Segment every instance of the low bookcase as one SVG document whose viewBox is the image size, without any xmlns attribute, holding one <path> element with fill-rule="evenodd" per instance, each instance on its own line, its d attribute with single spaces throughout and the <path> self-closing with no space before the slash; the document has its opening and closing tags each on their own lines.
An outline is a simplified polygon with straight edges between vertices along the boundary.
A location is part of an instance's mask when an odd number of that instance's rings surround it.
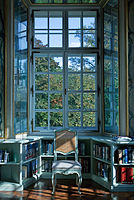
<svg viewBox="0 0 134 200">
<path fill-rule="evenodd" d="M 41 141 L 41 153 L 40 157 L 41 161 L 41 177 L 44 178 L 51 178 L 52 167 L 52 163 L 54 159 L 54 142 L 52 137 L 49 138 L 45 137 L 43 138 L 42 136 Z M 81 162 L 82 168 L 83 178 L 90 178 L 91 156 L 91 152 L 90 147 L 91 149 L 90 141 L 89 137 L 80 137 L 78 143 L 78 148 L 79 152 L 78 157 L 80 164 Z M 74 159 L 74 156 L 72 155 L 65 157 L 59 154 L 58 159 Z M 66 177 L 64 178 L 69 178 L 67 177 Z"/>
<path fill-rule="evenodd" d="M 22 191 L 23 189 L 36 181 L 40 174 L 39 169 L 40 164 L 39 161 L 39 139 L 35 140 L 27 139 L 23 140 L 13 139 L 10 139 L 6 140 L 0 140 L 0 182 L 1 188 L 0 186 L 0 191 Z"/>
<path fill-rule="evenodd" d="M 107 189 L 111 191 L 134 191 L 134 141 L 114 141 L 112 137 L 100 136 L 79 136 L 78 141 L 78 145 L 79 155 L 78 159 L 82 166 L 82 178 L 90 179 L 94 181 Z M 21 191 L 25 188 L 39 179 L 40 177 L 45 178 L 51 178 L 52 163 L 54 159 L 54 144 L 53 137 L 28 137 L 22 140 L 16 139 L 0 140 L 0 186 L 1 184 L 0 191 Z M 70 156 L 65 159 L 73 159 L 73 155 L 71 158 Z M 61 155 L 58 159 L 64 159 Z"/>
<path fill-rule="evenodd" d="M 99 137 L 92 137 L 91 141 L 92 149 L 92 167 L 91 179 L 108 189 L 108 190 L 116 192 L 123 191 L 134 191 L 134 142 L 132 141 L 115 141 L 110 137 L 103 137 L 97 136 Z"/>
</svg>

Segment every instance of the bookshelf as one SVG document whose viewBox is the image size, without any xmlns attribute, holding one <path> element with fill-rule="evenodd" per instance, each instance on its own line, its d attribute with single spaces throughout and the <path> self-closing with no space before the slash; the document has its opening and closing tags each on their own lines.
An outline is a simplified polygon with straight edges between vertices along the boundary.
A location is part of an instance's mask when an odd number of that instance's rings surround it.
<svg viewBox="0 0 134 200">
<path fill-rule="evenodd" d="M 21 191 L 30 184 L 35 182 L 37 179 L 39 175 L 39 173 L 38 169 L 40 164 L 39 163 L 39 139 L 37 140 L 26 139 L 24 140 L 13 139 L 10 139 L 6 140 L 0 140 L 0 185 L 1 183 L 0 191 L 7 191 L 5 190 L 11 191 L 15 190 L 16 191 Z"/>
<path fill-rule="evenodd" d="M 114 192 L 123 191 L 134 191 L 134 141 L 114 141 L 112 137 L 100 136 L 79 136 L 78 141 L 78 145 L 79 155 L 78 159 L 82 166 L 82 175 L 83 179 L 90 179 L 103 186 L 107 189 Z M 36 181 L 40 178 L 51 178 L 51 168 L 54 157 L 53 151 L 54 151 L 53 141 L 53 137 L 28 137 L 22 140 L 16 139 L 0 140 L 0 185 L 1 183 L 0 191 L 13 191 L 11 190 L 21 191 L 28 186 Z M 74 159 L 73 155 L 65 158 L 66 159 Z M 58 159 L 63 159 L 61 155 Z"/>
<path fill-rule="evenodd" d="M 133 153 L 134 147 L 134 142 L 132 141 L 115 141 L 110 137 L 102 137 L 98 136 L 96 137 L 92 137 L 91 141 L 92 151 L 92 166 L 91 179 L 98 183 L 98 184 L 102 185 L 106 188 L 111 191 L 117 192 L 122 191 L 133 191 L 134 189 L 134 161 L 133 157 L 134 151 Z"/>
<path fill-rule="evenodd" d="M 90 178 L 91 170 L 91 146 L 90 142 L 91 143 L 90 139 L 85 137 L 86 138 L 82 137 L 79 137 L 78 144 L 78 148 L 79 152 L 78 157 L 79 162 L 81 163 L 82 169 L 83 178 L 86 179 Z"/>
<path fill-rule="evenodd" d="M 41 138 L 41 177 L 46 178 L 51 178 L 51 174 L 52 168 L 51 170 L 53 160 L 54 160 L 54 146 L 53 138 L 47 138 L 43 137 L 45 138 Z M 80 163 L 81 163 L 82 167 L 83 178 L 90 178 L 91 155 L 90 151 L 90 141 L 89 137 L 83 137 L 79 138 L 78 146 L 79 154 L 78 158 Z M 58 159 L 74 159 L 74 157 L 73 155 L 65 157 L 65 156 L 60 155 L 59 154 Z M 69 177 L 64 177 L 67 178 Z"/>
</svg>

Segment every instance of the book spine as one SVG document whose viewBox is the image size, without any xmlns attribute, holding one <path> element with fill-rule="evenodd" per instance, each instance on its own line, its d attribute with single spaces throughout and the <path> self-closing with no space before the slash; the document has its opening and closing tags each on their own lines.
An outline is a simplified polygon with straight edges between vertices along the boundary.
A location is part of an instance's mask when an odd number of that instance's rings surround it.
<svg viewBox="0 0 134 200">
<path fill-rule="evenodd" d="M 117 167 L 116 172 L 116 183 L 122 182 L 121 181 L 121 168 L 119 167 Z"/>
<path fill-rule="evenodd" d="M 123 183 L 127 183 L 127 168 L 125 167 L 121 167 L 121 181 L 122 185 Z"/>
<path fill-rule="evenodd" d="M 123 163 L 122 157 L 123 153 L 122 154 L 122 149 L 118 149 L 118 163 L 121 164 Z"/>
<path fill-rule="evenodd" d="M 128 149 L 123 149 L 123 163 L 128 163 Z"/>
<path fill-rule="evenodd" d="M 127 169 L 127 183 L 128 183 L 132 184 L 133 182 L 133 168 L 129 167 Z"/>
</svg>

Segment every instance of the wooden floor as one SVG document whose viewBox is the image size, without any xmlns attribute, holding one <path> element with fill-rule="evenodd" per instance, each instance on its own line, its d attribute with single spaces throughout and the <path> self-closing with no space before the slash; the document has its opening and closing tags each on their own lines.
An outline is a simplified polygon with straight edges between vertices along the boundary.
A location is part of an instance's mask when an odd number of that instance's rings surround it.
<svg viewBox="0 0 134 200">
<path fill-rule="evenodd" d="M 6 200 L 10 199 L 15 200 L 24 200 L 22 199 L 28 200 L 26 199 L 33 200 L 106 200 L 134 200 L 134 192 L 130 192 L 126 193 L 126 192 L 115 193 L 111 193 L 105 189 L 94 183 L 92 181 L 86 180 L 83 181 L 81 189 L 82 194 L 80 196 L 77 191 L 77 187 L 75 184 L 74 180 L 58 180 L 57 184 L 56 189 L 55 195 L 51 195 L 52 188 L 51 184 L 51 180 L 47 180 L 43 179 L 41 180 L 22 192 L 0 192 L 0 200 Z"/>
</svg>

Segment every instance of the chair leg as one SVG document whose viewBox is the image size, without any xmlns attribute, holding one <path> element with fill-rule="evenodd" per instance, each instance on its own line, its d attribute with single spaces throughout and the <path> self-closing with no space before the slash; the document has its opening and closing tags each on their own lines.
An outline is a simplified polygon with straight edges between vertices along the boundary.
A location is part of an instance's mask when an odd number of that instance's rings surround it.
<svg viewBox="0 0 134 200">
<path fill-rule="evenodd" d="M 52 175 L 52 185 L 53 189 L 52 194 L 56 193 L 55 192 L 55 182 L 56 182 L 55 178 L 55 174 L 53 172 Z"/>
<path fill-rule="evenodd" d="M 82 183 L 82 177 L 81 172 L 78 176 L 78 180 L 79 178 L 78 183 L 78 193 L 81 194 L 80 189 L 80 187 Z"/>
</svg>

